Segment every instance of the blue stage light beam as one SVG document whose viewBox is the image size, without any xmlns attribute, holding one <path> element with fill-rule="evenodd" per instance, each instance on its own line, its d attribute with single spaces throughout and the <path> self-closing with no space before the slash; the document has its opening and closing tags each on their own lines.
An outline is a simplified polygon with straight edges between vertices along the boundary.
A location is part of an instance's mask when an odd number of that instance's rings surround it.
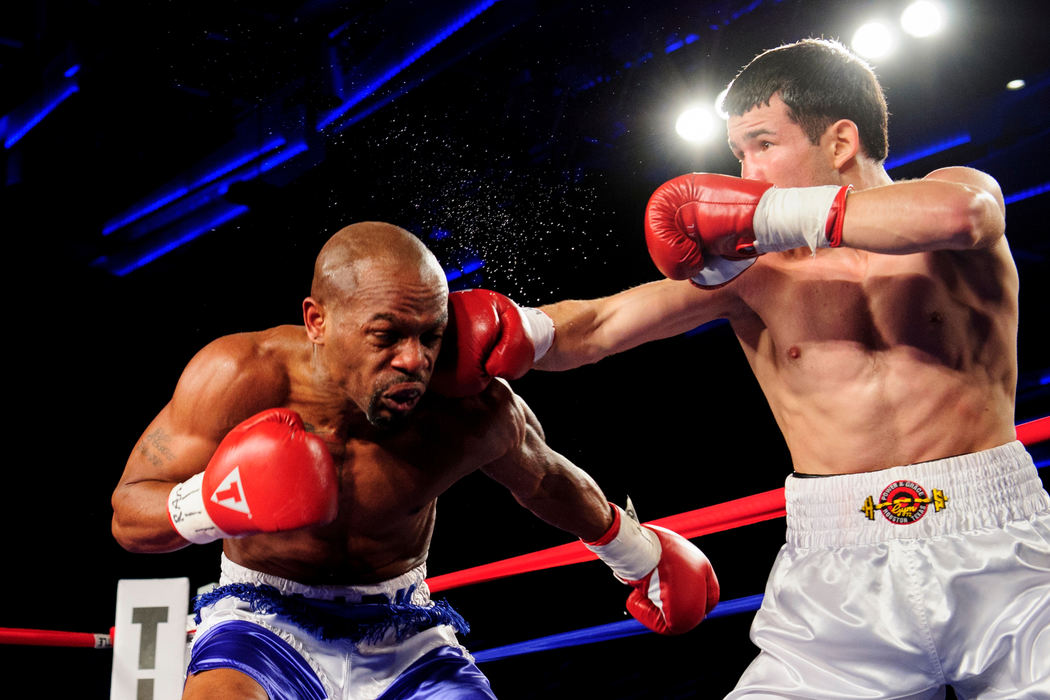
<svg viewBox="0 0 1050 700">
<path fill-rule="evenodd" d="M 972 141 L 970 133 L 963 132 L 946 138 L 940 141 L 921 147 L 897 157 L 888 159 L 885 164 L 885 170 L 891 170 L 905 164 L 910 163 L 970 142 Z"/>
<path fill-rule="evenodd" d="M 236 205 L 227 210 L 220 213 L 202 225 L 191 228 L 176 238 L 172 240 L 151 248 L 121 268 L 114 270 L 114 274 L 123 277 L 205 233 L 218 227 L 247 212 L 249 208 L 244 205 Z"/>
<path fill-rule="evenodd" d="M 34 113 L 19 127 L 15 129 L 4 141 L 4 149 L 10 149 L 47 116 L 72 95 L 79 91 L 79 85 L 70 83 L 40 109 Z"/>
<path fill-rule="evenodd" d="M 304 142 L 298 142 L 281 150 L 277 153 L 263 161 L 259 164 L 255 172 L 246 177 L 238 178 L 240 180 L 245 180 L 250 179 L 270 170 L 300 154 L 308 149 L 308 145 Z"/>
<path fill-rule="evenodd" d="M 698 40 L 699 36 L 695 34 L 690 34 L 684 39 L 673 42 L 666 47 L 665 48 L 665 53 L 671 53 L 681 48 Z"/>
<path fill-rule="evenodd" d="M 1050 182 L 1045 182 L 1033 187 L 1008 195 L 1004 196 L 1004 201 L 1007 205 L 1043 194 L 1050 192 Z"/>
<path fill-rule="evenodd" d="M 355 106 L 368 97 L 454 33 L 465 26 L 500 0 L 482 0 L 452 22 L 433 35 L 414 51 L 360 90 L 353 94 L 350 98 L 319 121 L 316 127 L 316 131 L 322 131 L 339 119 Z"/>
<path fill-rule="evenodd" d="M 101 233 L 106 236 L 146 216 L 183 197 L 191 192 L 219 179 L 223 176 L 252 161 L 286 144 L 285 138 L 277 137 L 260 148 L 244 154 L 231 160 L 199 178 L 189 185 L 179 187 L 106 223 Z M 296 151 L 287 157 L 305 151 L 305 144 L 297 144 L 292 150 Z"/>
<path fill-rule="evenodd" d="M 470 274 L 484 267 L 484 261 L 478 258 L 474 258 L 457 267 L 451 267 L 444 269 L 447 281 L 451 282 L 462 277 Z"/>
</svg>

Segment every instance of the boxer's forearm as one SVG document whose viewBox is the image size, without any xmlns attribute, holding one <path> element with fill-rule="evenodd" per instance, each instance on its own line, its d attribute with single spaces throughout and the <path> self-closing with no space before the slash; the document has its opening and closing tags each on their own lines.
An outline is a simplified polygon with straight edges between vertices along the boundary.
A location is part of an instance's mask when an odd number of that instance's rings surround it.
<svg viewBox="0 0 1050 700">
<path fill-rule="evenodd" d="M 600 343 L 601 319 L 599 310 L 602 300 L 567 300 L 538 308 L 553 319 L 555 329 L 554 342 L 547 352 L 535 365 L 536 370 L 558 371 L 570 369 L 594 362 L 611 353 L 609 349 Z"/>
<path fill-rule="evenodd" d="M 113 515 L 111 525 L 112 534 L 120 546 L 129 551 L 139 553 L 160 553 L 174 551 L 190 544 L 172 528 L 167 509 L 168 497 L 176 483 L 159 481 L 145 481 L 136 483 L 123 484 L 117 487 L 112 496 Z"/>
<path fill-rule="evenodd" d="M 719 290 L 700 290 L 687 281 L 660 280 L 637 286 L 607 297 L 583 301 L 569 300 L 539 307 L 554 320 L 555 331 L 553 344 L 544 357 L 535 365 L 536 369 L 557 371 L 575 368 L 653 341 L 678 335 L 710 321 L 728 316 L 736 300 L 731 284 Z"/>
<path fill-rule="evenodd" d="M 526 493 L 515 493 L 516 500 L 542 520 L 585 541 L 592 541 L 602 536 L 612 523 L 612 515 L 608 500 L 590 476 L 567 461 L 551 468 L 538 483 L 536 490 Z"/>
</svg>

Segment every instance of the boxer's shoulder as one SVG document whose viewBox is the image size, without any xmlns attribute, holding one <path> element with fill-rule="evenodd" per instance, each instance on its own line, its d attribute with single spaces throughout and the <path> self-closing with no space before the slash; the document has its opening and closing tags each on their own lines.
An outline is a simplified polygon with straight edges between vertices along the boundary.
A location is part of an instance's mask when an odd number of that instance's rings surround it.
<svg viewBox="0 0 1050 700">
<path fill-rule="evenodd" d="M 281 404 L 290 391 L 297 356 L 303 352 L 301 344 L 294 342 L 295 328 L 288 326 L 265 331 L 236 333 L 220 337 L 210 342 L 193 357 L 180 380 L 180 387 L 202 400 L 213 401 L 218 397 L 237 403 L 266 408 Z"/>
<path fill-rule="evenodd" d="M 291 365 L 310 349 L 303 330 L 294 326 L 280 326 L 266 330 L 235 333 L 219 337 L 207 344 L 192 361 L 209 365 L 216 369 L 225 366 L 238 371 L 249 370 L 287 372 Z"/>
</svg>

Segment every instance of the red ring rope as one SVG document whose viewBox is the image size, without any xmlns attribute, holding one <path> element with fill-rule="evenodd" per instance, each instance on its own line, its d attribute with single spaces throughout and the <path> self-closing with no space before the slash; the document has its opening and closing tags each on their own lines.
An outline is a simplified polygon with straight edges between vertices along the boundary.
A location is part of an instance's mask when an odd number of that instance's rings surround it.
<svg viewBox="0 0 1050 700">
<path fill-rule="evenodd" d="M 15 628 L 0 628 L 0 643 L 5 644 L 37 646 L 81 647 L 103 649 L 112 647 L 113 628 L 107 633 L 91 633 Z"/>
</svg>

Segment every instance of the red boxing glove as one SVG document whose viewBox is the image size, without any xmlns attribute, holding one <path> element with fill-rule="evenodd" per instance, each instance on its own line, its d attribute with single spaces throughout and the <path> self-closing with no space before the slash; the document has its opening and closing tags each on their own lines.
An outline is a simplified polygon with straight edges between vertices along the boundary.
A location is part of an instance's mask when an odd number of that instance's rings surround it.
<svg viewBox="0 0 1050 700">
<path fill-rule="evenodd" d="M 537 309 L 520 307 L 507 297 L 496 292 L 482 289 L 472 289 L 449 294 L 449 320 L 430 386 L 436 392 L 449 397 L 463 397 L 480 393 L 495 376 L 514 380 L 525 374 L 546 352 L 553 341 L 554 327 L 551 318 Z"/>
<path fill-rule="evenodd" d="M 614 505 L 614 523 L 599 541 L 584 544 L 614 570 L 615 575 L 634 589 L 628 596 L 626 607 L 632 616 L 652 631 L 667 635 L 681 634 L 695 628 L 718 602 L 719 588 L 717 578 L 707 557 L 684 537 L 659 526 L 643 525 Z"/>
<path fill-rule="evenodd" d="M 754 234 L 752 221 L 759 199 L 773 184 L 713 174 L 692 173 L 677 177 L 658 187 L 651 197 L 646 208 L 644 225 L 647 244 L 652 259 L 662 274 L 671 279 L 688 279 L 698 274 L 706 265 L 705 257 L 719 256 L 732 258 L 753 257 Z"/>
<path fill-rule="evenodd" d="M 204 471 L 175 486 L 169 494 L 168 513 L 173 528 L 188 541 L 200 544 L 222 538 L 289 530 L 332 522 L 338 511 L 338 480 L 331 455 L 321 438 L 306 432 L 299 414 L 287 409 L 276 408 L 264 411 L 240 423 L 222 440 Z"/>
<path fill-rule="evenodd" d="M 721 286 L 751 265 L 750 259 L 760 254 L 807 246 L 812 249 L 841 245 L 846 196 L 852 187 L 831 186 L 779 189 L 768 183 L 709 173 L 693 173 L 674 178 L 657 188 L 647 206 L 645 220 L 646 239 L 650 254 L 661 273 L 672 279 L 692 279 L 699 287 Z"/>
</svg>

